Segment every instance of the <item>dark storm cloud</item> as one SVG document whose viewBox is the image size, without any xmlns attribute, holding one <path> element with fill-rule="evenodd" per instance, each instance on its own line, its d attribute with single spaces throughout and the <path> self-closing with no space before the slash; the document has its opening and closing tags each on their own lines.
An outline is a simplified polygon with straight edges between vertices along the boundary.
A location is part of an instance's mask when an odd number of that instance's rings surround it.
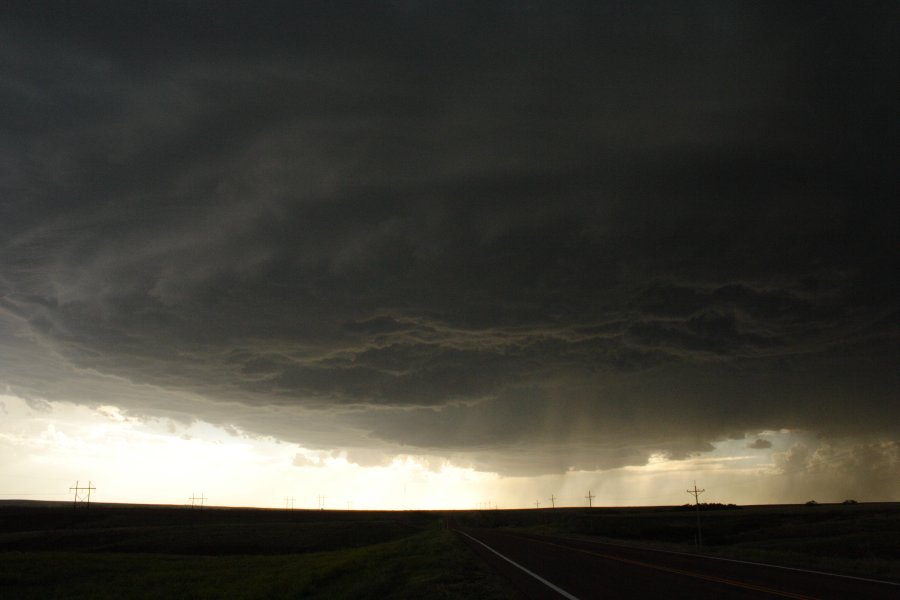
<svg viewBox="0 0 900 600">
<path fill-rule="evenodd" d="M 896 75 L 898 44 L 889 24 L 899 15 L 893 2 L 855 7 L 818 3 L 788 6 L 718 3 L 545 4 L 269 4 L 259 7 L 158 4 L 140 11 L 96 3 L 48 10 L 14 2 L 3 9 L 0 245 L 3 382 L 24 396 L 124 403 L 135 412 L 202 418 L 315 446 L 442 453 L 483 468 L 532 473 L 641 464 L 652 451 L 683 457 L 725 437 L 784 427 L 896 437 L 897 346 Z"/>
</svg>

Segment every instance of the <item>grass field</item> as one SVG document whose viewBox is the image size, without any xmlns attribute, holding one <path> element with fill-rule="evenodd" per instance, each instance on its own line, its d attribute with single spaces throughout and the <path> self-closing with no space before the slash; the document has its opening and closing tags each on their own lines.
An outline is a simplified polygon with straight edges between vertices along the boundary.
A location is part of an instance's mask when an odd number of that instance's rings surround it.
<svg viewBox="0 0 900 600">
<path fill-rule="evenodd" d="M 58 508 L 0 507 L 0 598 L 427 598 L 503 600 L 515 597 L 505 583 L 486 567 L 444 527 L 441 515 L 410 512 L 384 513 L 307 511 L 212 510 L 196 511 L 160 508 L 91 508 L 89 512 Z"/>
<path fill-rule="evenodd" d="M 509 600 L 517 595 L 478 559 L 446 526 L 496 527 L 624 542 L 869 577 L 900 581 L 900 504 L 842 505 L 743 507 L 700 511 L 703 547 L 696 547 L 696 513 L 683 507 L 457 511 L 451 512 L 393 512 L 230 509 L 189 510 L 184 508 L 105 505 L 74 511 L 70 505 L 0 505 L 0 598 L 413 598 Z"/>
</svg>

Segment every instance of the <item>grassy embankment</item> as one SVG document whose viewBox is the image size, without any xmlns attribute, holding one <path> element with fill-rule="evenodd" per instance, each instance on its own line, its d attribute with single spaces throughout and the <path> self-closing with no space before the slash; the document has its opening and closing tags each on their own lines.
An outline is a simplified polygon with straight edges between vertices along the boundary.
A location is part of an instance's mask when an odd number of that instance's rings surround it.
<svg viewBox="0 0 900 600">
<path fill-rule="evenodd" d="M 436 516 L 418 513 L 337 513 L 314 511 L 206 511 L 193 513 L 171 509 L 97 510 L 89 514 L 59 509 L 25 513 L 0 508 L 0 596 L 13 598 L 429 598 L 501 600 L 511 598 L 510 589 L 447 530 Z"/>
<path fill-rule="evenodd" d="M 729 510 L 703 510 L 700 514 L 703 544 L 699 549 L 696 545 L 696 515 L 693 509 L 670 507 L 623 509 L 554 509 L 519 511 L 485 511 L 460 514 L 457 518 L 461 525 L 509 528 L 548 534 L 582 536 L 614 542 L 635 544 L 680 551 L 881 579 L 900 581 L 900 504 L 894 503 L 848 505 L 795 505 L 748 507 L 735 507 Z"/>
</svg>

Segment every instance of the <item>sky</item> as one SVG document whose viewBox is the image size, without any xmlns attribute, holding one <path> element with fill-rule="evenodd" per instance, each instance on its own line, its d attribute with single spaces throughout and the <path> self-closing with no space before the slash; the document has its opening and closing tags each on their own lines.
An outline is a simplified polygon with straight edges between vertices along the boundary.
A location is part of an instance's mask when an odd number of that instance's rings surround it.
<svg viewBox="0 0 900 600">
<path fill-rule="evenodd" d="M 222 505 L 392 509 L 567 506 L 598 505 L 684 504 L 695 480 L 709 502 L 900 501 L 900 291 L 898 287 L 898 6 L 896 2 L 397 2 L 161 2 L 3 3 L 0 21 L 0 498 L 67 499 L 74 482 L 92 481 L 97 501 L 183 503 L 194 493 Z"/>
</svg>

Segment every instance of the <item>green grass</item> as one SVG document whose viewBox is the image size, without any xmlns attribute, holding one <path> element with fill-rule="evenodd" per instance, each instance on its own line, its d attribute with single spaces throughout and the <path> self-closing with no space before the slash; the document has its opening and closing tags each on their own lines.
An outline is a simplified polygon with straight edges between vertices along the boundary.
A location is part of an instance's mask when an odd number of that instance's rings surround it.
<svg viewBox="0 0 900 600">
<path fill-rule="evenodd" d="M 360 521 L 351 522 L 337 521 L 303 522 L 224 523 L 216 522 L 185 525 L 71 528 L 46 531 L 20 531 L 0 534 L 0 548 L 5 550 L 32 551 L 122 552 L 143 553 L 221 555 L 279 554 L 324 551 L 363 546 L 405 537 L 422 530 L 422 526 L 384 520 Z"/>
<path fill-rule="evenodd" d="M 439 526 L 442 517 L 454 526 L 496 527 L 621 542 L 695 553 L 696 514 L 681 507 L 463 511 L 439 512 L 289 511 L 238 509 L 191 510 L 166 507 L 108 506 L 77 512 L 68 507 L 0 506 L 0 599 L 11 598 L 376 598 L 499 599 L 515 597 L 510 588 L 452 533 Z M 700 552 L 723 557 L 900 581 L 900 504 L 881 504 L 747 507 L 701 511 L 704 545 Z"/>
<path fill-rule="evenodd" d="M 4 597 L 29 599 L 66 598 L 308 598 L 349 599 L 416 598 L 501 600 L 513 597 L 509 589 L 448 531 L 435 527 L 409 537 L 364 547 L 316 553 L 263 556 L 196 556 L 124 553 L 38 552 L 0 552 L 0 587 Z"/>
</svg>

